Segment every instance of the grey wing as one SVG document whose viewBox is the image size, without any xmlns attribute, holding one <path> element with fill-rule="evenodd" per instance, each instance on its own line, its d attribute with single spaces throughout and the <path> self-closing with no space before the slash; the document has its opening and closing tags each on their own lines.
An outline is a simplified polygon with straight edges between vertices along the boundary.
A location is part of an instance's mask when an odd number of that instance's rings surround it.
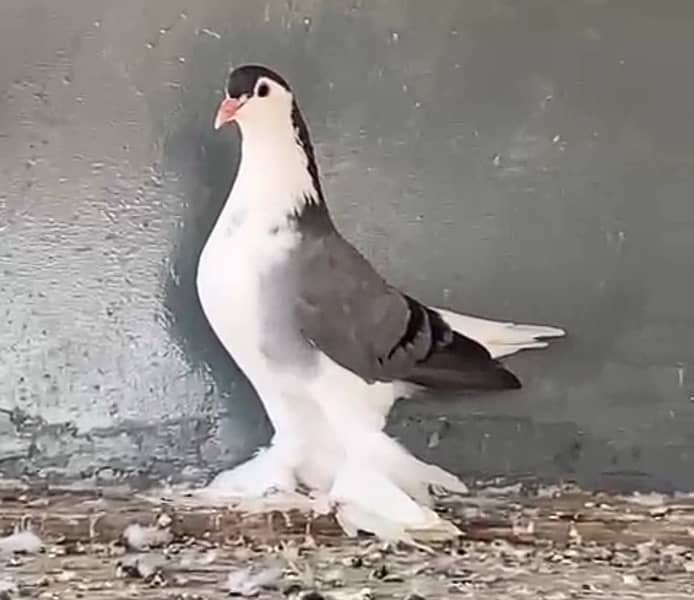
<svg viewBox="0 0 694 600">
<path fill-rule="evenodd" d="M 518 380 L 491 357 L 486 349 L 476 342 L 453 331 L 439 314 L 389 285 L 357 251 L 338 234 L 314 240 L 304 246 L 295 311 L 300 329 L 305 338 L 337 363 L 370 382 L 402 380 L 428 387 L 443 387 L 459 389 L 500 389 L 520 386 Z"/>
</svg>

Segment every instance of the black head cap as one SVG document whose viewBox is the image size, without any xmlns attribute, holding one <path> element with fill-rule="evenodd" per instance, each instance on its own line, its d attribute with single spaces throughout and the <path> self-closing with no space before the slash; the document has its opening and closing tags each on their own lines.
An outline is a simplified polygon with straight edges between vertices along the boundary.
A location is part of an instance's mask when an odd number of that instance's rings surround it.
<svg viewBox="0 0 694 600">
<path fill-rule="evenodd" d="M 227 88 L 228 95 L 233 98 L 239 98 L 245 94 L 249 97 L 253 96 L 258 79 L 262 77 L 269 79 L 284 87 L 287 91 L 291 91 L 289 85 L 283 77 L 270 69 L 262 65 L 254 65 L 253 64 L 240 66 L 232 70 L 228 77 Z"/>
</svg>

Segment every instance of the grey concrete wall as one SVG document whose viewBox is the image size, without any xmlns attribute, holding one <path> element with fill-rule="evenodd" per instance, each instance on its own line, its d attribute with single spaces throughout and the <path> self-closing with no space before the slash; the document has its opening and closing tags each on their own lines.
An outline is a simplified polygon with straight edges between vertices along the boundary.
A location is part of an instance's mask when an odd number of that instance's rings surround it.
<svg viewBox="0 0 694 600">
<path fill-rule="evenodd" d="M 572 336 L 551 351 L 524 355 L 509 362 L 527 384 L 522 392 L 492 397 L 424 400 L 400 405 L 390 426 L 413 450 L 469 477 L 573 478 L 588 486 L 633 488 L 694 488 L 694 296 L 693 109 L 694 2 L 527 0 L 291 2 L 207 1 L 7 0 L 0 5 L 0 471 L 9 476 L 151 480 L 169 476 L 195 478 L 245 457 L 270 431 L 254 395 L 212 335 L 200 311 L 193 286 L 197 256 L 232 182 L 239 147 L 230 132 L 215 134 L 210 125 L 229 64 L 258 60 L 279 68 L 293 83 L 313 131 L 330 204 L 342 229 L 395 282 L 422 299 L 489 316 L 563 325 Z"/>
</svg>

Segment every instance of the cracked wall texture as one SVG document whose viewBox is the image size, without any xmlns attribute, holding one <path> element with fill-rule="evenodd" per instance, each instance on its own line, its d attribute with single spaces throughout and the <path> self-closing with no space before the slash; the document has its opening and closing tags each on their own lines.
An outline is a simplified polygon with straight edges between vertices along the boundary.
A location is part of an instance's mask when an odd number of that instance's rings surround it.
<svg viewBox="0 0 694 600">
<path fill-rule="evenodd" d="M 492 317 L 561 324 L 572 336 L 549 351 L 524 355 L 508 361 L 527 384 L 522 392 L 481 398 L 435 398 L 400 405 L 390 426 L 414 451 L 468 477 L 569 478 L 596 487 L 694 489 L 694 289 L 693 118 L 694 5 L 690 2 L 505 0 L 290 2 L 196 1 L 8 0 L 0 4 L 0 471 L 9 476 L 88 480 L 204 478 L 209 471 L 240 460 L 269 435 L 269 427 L 252 392 L 220 348 L 200 312 L 193 285 L 196 259 L 232 182 L 239 148 L 231 132 L 214 133 L 210 126 L 228 66 L 246 61 L 267 62 L 292 81 L 311 126 L 330 204 L 340 227 L 391 280 L 424 300 Z"/>
</svg>

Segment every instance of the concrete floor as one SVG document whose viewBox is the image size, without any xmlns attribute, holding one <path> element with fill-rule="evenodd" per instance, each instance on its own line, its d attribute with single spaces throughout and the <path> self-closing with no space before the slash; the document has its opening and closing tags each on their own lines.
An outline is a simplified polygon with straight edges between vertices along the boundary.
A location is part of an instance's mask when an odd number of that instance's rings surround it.
<svg viewBox="0 0 694 600">
<path fill-rule="evenodd" d="M 233 180 L 238 148 L 231 132 L 213 133 L 211 123 L 228 67 L 247 61 L 273 64 L 291 80 L 311 127 L 330 205 L 341 228 L 393 282 L 424 300 L 491 317 L 562 325 L 570 339 L 552 349 L 508 361 L 525 382 L 523 391 L 494 397 L 429 399 L 400 406 L 390 426 L 413 450 L 469 478 L 574 479 L 589 487 L 694 489 L 694 289 L 693 118 L 694 4 L 685 0 L 492 1 L 384 2 L 270 2 L 155 0 L 141 2 L 8 0 L 0 4 L 0 432 L 0 471 L 10 476 L 113 479 L 197 478 L 242 458 L 269 435 L 269 427 L 251 390 L 220 348 L 200 312 L 193 284 L 198 253 Z"/>
</svg>

